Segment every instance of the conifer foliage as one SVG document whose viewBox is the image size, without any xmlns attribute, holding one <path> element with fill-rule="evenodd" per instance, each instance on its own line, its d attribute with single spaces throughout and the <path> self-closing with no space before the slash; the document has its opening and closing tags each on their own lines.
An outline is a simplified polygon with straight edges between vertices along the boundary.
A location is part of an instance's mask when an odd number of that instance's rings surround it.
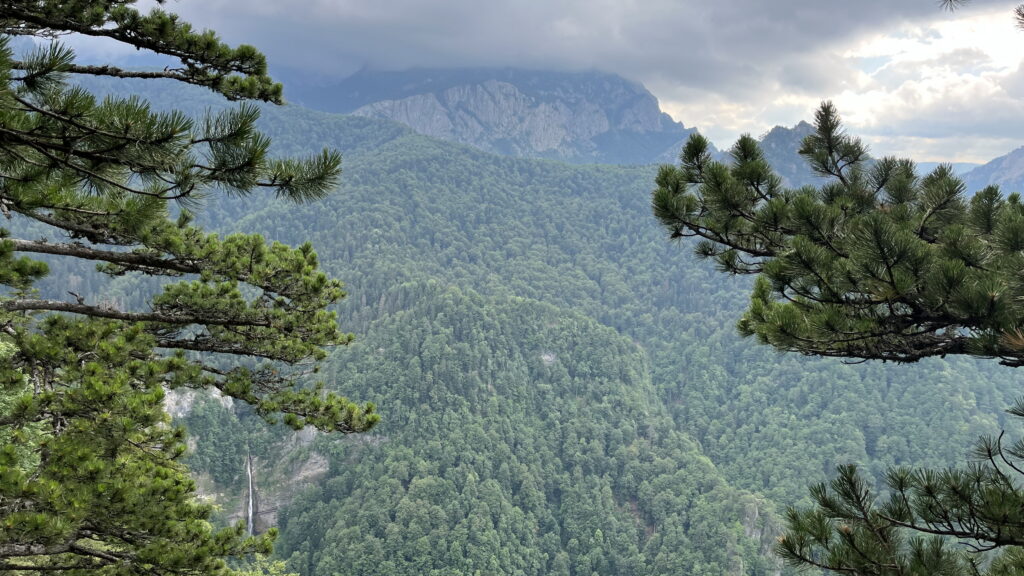
<svg viewBox="0 0 1024 576">
<path fill-rule="evenodd" d="M 254 129 L 259 109 L 250 103 L 197 121 L 176 112 L 154 112 L 138 97 L 108 97 L 101 101 L 67 81 L 76 74 L 171 79 L 207 87 L 229 98 L 281 102 L 281 87 L 267 76 L 264 57 L 250 46 L 231 47 L 158 9 L 142 15 L 127 0 L 4 1 L 0 11 L 0 207 L 10 229 L 0 233 L 0 425 L 0 571 L 132 574 L 215 574 L 227 571 L 224 557 L 268 551 L 273 534 L 249 538 L 240 527 L 215 532 L 208 522 L 211 508 L 195 499 L 195 486 L 178 460 L 184 450 L 183 431 L 171 425 L 162 405 L 166 387 L 208 389 L 250 404 L 269 420 L 280 414 L 288 425 L 348 433 L 367 431 L 379 420 L 372 404 L 359 405 L 306 383 L 328 346 L 349 343 L 328 307 L 344 296 L 342 284 L 321 272 L 311 245 L 292 248 L 249 234 L 218 237 L 191 226 L 191 210 L 218 194 L 247 195 L 260 188 L 295 202 L 314 201 L 336 187 L 341 157 L 329 149 L 305 159 L 270 158 L 269 140 Z M 71 292 L 46 298 L 33 285 L 49 271 L 43 259 L 89 261 L 106 275 L 152 277 L 162 286 L 142 305 L 135 308 Z M 136 72 L 109 66 L 81 65 L 58 37 L 70 33 L 104 37 L 176 58 L 182 65 L 157 72 Z M 11 36 L 35 36 L 37 48 L 18 55 L 9 47 Z M 47 237 L 17 237 L 8 230 L 32 230 Z"/>
<path fill-rule="evenodd" d="M 714 258 L 726 272 L 758 275 L 750 307 L 740 322 L 740 330 L 778 348 L 807 354 L 902 361 L 955 354 L 995 357 L 1010 366 L 1024 365 L 1024 285 L 1020 277 L 1024 237 L 1024 207 L 1018 194 L 1004 197 L 992 186 L 967 199 L 963 184 L 946 165 L 921 178 L 910 161 L 891 158 L 870 162 L 864 144 L 844 133 L 833 105 L 827 103 L 817 112 L 816 133 L 807 138 L 801 151 L 816 172 L 829 179 L 819 188 L 783 190 L 752 138 L 742 137 L 732 149 L 733 166 L 710 161 L 703 137 L 692 138 L 683 151 L 681 167 L 665 166 L 659 172 L 654 200 L 655 214 L 674 237 L 699 236 L 698 254 Z"/>
<path fill-rule="evenodd" d="M 730 165 L 712 161 L 704 137 L 693 135 L 681 152 L 681 165 L 661 167 L 653 197 L 654 213 L 673 238 L 698 237 L 697 254 L 715 260 L 724 272 L 757 275 L 749 308 L 739 322 L 740 332 L 780 349 L 811 355 L 912 362 L 928 357 L 959 354 L 993 358 L 1008 366 L 1024 366 L 1024 284 L 1019 273 L 1024 264 L 1024 203 L 1018 193 L 1005 196 L 992 186 L 969 198 L 949 166 L 941 166 L 921 178 L 910 161 L 891 158 L 869 159 L 864 143 L 845 133 L 834 105 L 825 102 L 816 113 L 815 132 L 806 138 L 800 151 L 824 182 L 818 187 L 784 190 L 753 139 L 745 135 L 732 147 Z M 869 482 L 852 466 L 841 467 L 833 482 L 813 487 L 814 509 L 788 512 L 789 531 L 779 542 L 779 553 L 792 562 L 852 574 L 1010 574 L 1024 566 L 1024 518 L 1020 517 L 1024 496 L 1018 488 L 1024 455 L 1024 441 L 1007 446 L 1002 438 L 982 439 L 970 467 L 943 471 L 892 469 L 886 479 L 891 496 L 879 504 Z M 995 563 L 964 551 L 1002 550 Z M 949 537 L 970 544 L 966 548 L 951 545 Z M 1024 418 L 1024 403 L 1009 412 Z"/>
</svg>

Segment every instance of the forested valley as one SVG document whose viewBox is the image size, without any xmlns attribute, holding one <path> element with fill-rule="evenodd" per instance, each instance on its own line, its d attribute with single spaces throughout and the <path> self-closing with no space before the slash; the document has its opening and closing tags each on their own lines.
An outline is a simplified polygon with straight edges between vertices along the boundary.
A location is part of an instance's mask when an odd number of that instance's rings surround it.
<svg viewBox="0 0 1024 576">
<path fill-rule="evenodd" d="M 334 350 L 320 375 L 332 390 L 378 406 L 383 420 L 372 432 L 347 439 L 268 426 L 247 407 L 202 394 L 188 395 L 171 408 L 190 433 L 189 465 L 221 508 L 220 522 L 244 521 L 247 457 L 252 456 L 261 515 L 255 526 L 281 528 L 275 554 L 294 572 L 310 574 L 776 574 L 790 571 L 772 553 L 785 507 L 808 504 L 807 485 L 832 477 L 838 464 L 857 463 L 878 481 L 890 465 L 943 466 L 961 464 L 978 436 L 1020 429 L 1003 411 L 1020 392 L 1012 369 L 964 358 L 932 359 L 910 366 L 809 358 L 775 352 L 736 335 L 735 322 L 747 304 L 750 282 L 724 276 L 666 239 L 649 214 L 654 167 L 569 164 L 498 156 L 421 136 L 387 121 L 328 114 L 291 106 L 264 108 L 261 125 L 280 154 L 301 154 L 328 145 L 344 151 L 343 185 L 323 202 L 297 206 L 260 196 L 203 205 L 198 216 L 209 229 L 255 231 L 285 244 L 312 242 L 327 273 L 345 281 L 349 296 L 339 306 L 341 328 L 358 334 L 355 343 Z M 221 106 L 198 89 L 127 83 L 159 106 Z M 85 271 L 74 271 L 76 289 L 128 301 L 145 287 L 130 275 L 102 285 Z M 119 90 L 123 83 L 92 83 L 96 92 Z"/>
<path fill-rule="evenodd" d="M 834 573 L 856 576 L 1020 576 L 1024 571 L 1024 403 L 1019 376 L 1024 356 L 1024 198 L 1018 193 L 1024 148 L 981 165 L 978 152 L 1013 142 L 1021 60 L 1004 57 L 994 13 L 964 0 L 944 1 L 948 25 L 923 8 L 866 3 L 839 19 L 832 6 L 796 1 L 800 18 L 778 19 L 788 8 L 735 1 L 655 14 L 636 2 L 595 16 L 576 5 L 491 11 L 468 38 L 458 17 L 479 16 L 438 0 L 427 8 L 369 2 L 230 6 L 229 43 L 201 25 L 232 2 L 204 2 L 196 27 L 157 0 L 14 0 L 0 9 L 0 576 L 787 576 Z M 720 134 L 786 116 L 813 95 L 819 107 L 807 120 L 719 144 L 667 113 L 691 112 Z M 820 91 L 832 90 L 874 142 L 958 159 L 952 164 L 875 156 Z M 263 40 L 291 59 L 289 100 L 260 49 L 235 41 L 274 20 Z M 935 107 L 948 89 L 988 98 L 984 121 Z M 871 13 L 922 29 L 887 27 L 877 37 Z M 999 20 L 1024 30 L 1024 4 Z M 959 37 L 984 25 L 995 33 L 965 45 Z M 550 61 L 550 70 L 507 66 Z M 670 99 L 660 103 L 641 78 Z"/>
</svg>

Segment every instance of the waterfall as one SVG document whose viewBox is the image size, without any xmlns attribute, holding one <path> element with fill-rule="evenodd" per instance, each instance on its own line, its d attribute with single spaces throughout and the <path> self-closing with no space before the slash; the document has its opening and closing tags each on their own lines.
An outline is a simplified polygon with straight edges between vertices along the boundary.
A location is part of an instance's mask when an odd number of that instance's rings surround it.
<svg viewBox="0 0 1024 576">
<path fill-rule="evenodd" d="M 246 520 L 247 518 L 247 531 L 249 535 L 254 535 L 254 520 L 253 516 L 254 508 L 254 488 L 253 483 L 252 460 L 251 453 L 247 455 L 248 492 L 247 511 Z"/>
</svg>

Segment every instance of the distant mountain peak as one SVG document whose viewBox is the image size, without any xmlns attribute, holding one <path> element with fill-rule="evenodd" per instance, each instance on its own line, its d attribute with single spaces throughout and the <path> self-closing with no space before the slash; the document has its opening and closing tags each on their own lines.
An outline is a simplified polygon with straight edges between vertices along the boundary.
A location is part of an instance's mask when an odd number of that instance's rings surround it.
<svg viewBox="0 0 1024 576">
<path fill-rule="evenodd" d="M 783 185 L 789 187 L 795 187 L 820 184 L 821 178 L 811 170 L 806 160 L 798 152 L 802 145 L 803 139 L 814 132 L 814 126 L 805 121 L 801 121 L 792 127 L 775 126 L 761 137 L 760 143 L 766 159 L 779 176 L 783 178 Z"/>
<path fill-rule="evenodd" d="M 674 157 L 683 141 L 694 131 L 662 112 L 656 98 L 639 83 L 611 73 L 596 71 L 563 72 L 499 68 L 474 68 L 470 69 L 417 69 L 395 72 L 362 70 L 334 85 L 293 89 L 289 94 L 296 103 L 323 110 L 399 121 L 426 135 L 470 145 L 488 151 L 515 156 L 538 157 L 588 163 L 647 164 Z"/>
<path fill-rule="evenodd" d="M 963 177 L 968 193 L 974 193 L 990 185 L 999 185 L 1004 193 L 1015 192 L 1024 192 L 1024 145 L 1012 151 L 966 173 Z"/>
<path fill-rule="evenodd" d="M 790 128 L 779 125 L 775 126 L 763 135 L 760 139 L 763 141 L 771 139 L 791 139 L 795 137 L 803 138 L 814 132 L 814 126 L 807 121 L 801 120 L 797 124 Z"/>
</svg>

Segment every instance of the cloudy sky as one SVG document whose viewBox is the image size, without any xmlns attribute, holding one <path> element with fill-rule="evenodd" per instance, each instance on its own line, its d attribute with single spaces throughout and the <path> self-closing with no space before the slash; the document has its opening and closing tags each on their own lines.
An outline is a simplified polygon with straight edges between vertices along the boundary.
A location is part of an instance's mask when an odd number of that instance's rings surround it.
<svg viewBox="0 0 1024 576">
<path fill-rule="evenodd" d="M 284 67 L 340 78 L 359 68 L 398 69 L 417 67 L 496 66 L 555 69 L 601 69 L 643 82 L 674 118 L 699 129 L 720 146 L 727 146 L 743 131 L 758 135 L 776 124 L 789 125 L 810 118 L 821 99 L 835 100 L 850 129 L 870 143 L 873 153 L 909 155 L 919 160 L 983 162 L 1024 144 L 1024 31 L 1017 30 L 1012 15 L 1015 2 L 979 0 L 952 14 L 940 8 L 937 0 L 566 0 L 172 0 L 165 5 L 198 26 L 216 29 L 227 42 L 257 44 L 280 70 Z M 80 51 L 105 49 L 82 44 Z"/>
</svg>

